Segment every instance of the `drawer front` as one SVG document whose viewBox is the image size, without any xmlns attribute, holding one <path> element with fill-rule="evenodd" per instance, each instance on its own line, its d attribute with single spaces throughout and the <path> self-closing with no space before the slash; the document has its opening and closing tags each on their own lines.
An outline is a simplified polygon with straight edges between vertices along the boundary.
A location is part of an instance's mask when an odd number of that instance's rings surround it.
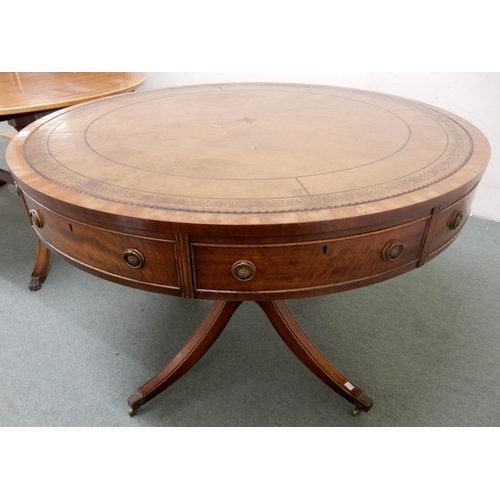
<svg viewBox="0 0 500 500">
<path fill-rule="evenodd" d="M 414 264 L 418 261 L 429 218 L 425 218 L 414 222 L 386 230 L 346 238 L 328 239 L 299 243 L 259 245 L 222 245 L 202 243 L 191 243 L 191 249 L 194 272 L 195 292 L 231 292 L 254 293 L 304 290 L 368 279 Z"/>
<path fill-rule="evenodd" d="M 474 189 L 457 202 L 446 208 L 440 211 L 437 219 L 436 228 L 431 245 L 429 259 L 435 256 L 447 247 L 461 231 L 468 217 L 476 189 Z"/>
<path fill-rule="evenodd" d="M 135 282 L 156 286 L 179 289 L 179 282 L 176 264 L 175 241 L 144 238 L 98 228 L 61 216 L 31 200 L 28 196 L 24 195 L 25 200 L 32 224 L 34 229 L 43 242 L 81 266 L 100 272 Z"/>
</svg>

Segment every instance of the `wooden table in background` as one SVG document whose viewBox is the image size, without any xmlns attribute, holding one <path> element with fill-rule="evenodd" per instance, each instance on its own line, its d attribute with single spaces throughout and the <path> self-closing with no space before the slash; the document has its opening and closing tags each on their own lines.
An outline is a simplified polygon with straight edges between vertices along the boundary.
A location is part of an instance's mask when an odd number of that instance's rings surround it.
<svg viewBox="0 0 500 500">
<path fill-rule="evenodd" d="M 0 121 L 7 121 L 17 132 L 36 120 L 59 109 L 99 98 L 130 92 L 144 84 L 145 76 L 141 73 L 26 73 L 12 73 L 0 73 Z M 50 257 L 50 253 L 43 244 L 39 241 L 35 263 L 29 287 L 33 291 L 39 290 L 46 276 Z M 0 186 L 6 183 L 14 183 L 11 173 L 0 168 Z M 9 139 L 15 135 L 7 135 Z"/>
<path fill-rule="evenodd" d="M 128 399 L 131 415 L 188 371 L 212 345 L 242 301 L 256 301 L 290 349 L 321 380 L 355 406 L 354 413 L 370 410 L 373 401 L 331 364 L 311 342 L 292 315 L 283 300 L 344 291 L 389 279 L 426 264 L 455 240 L 467 219 L 475 190 L 490 157 L 489 143 L 477 128 L 461 118 L 431 106 L 401 98 L 359 90 L 317 86 L 272 84 L 225 84 L 166 89 L 95 101 L 41 119 L 24 129 L 9 145 L 6 157 L 39 240 L 78 267 L 103 278 L 132 287 L 188 298 L 215 300 L 210 312 L 178 355 Z"/>
</svg>

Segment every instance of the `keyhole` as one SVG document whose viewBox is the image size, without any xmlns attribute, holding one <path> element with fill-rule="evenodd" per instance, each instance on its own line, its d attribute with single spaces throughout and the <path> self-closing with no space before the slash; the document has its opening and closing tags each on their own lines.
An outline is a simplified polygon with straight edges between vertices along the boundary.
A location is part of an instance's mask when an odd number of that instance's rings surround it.
<svg viewBox="0 0 500 500">
<path fill-rule="evenodd" d="M 69 224 L 70 231 L 73 232 L 73 229 L 71 224 Z"/>
<path fill-rule="evenodd" d="M 324 245 L 323 248 L 323 254 L 326 254 L 327 252 L 327 247 L 328 249 L 327 245 Z"/>
</svg>

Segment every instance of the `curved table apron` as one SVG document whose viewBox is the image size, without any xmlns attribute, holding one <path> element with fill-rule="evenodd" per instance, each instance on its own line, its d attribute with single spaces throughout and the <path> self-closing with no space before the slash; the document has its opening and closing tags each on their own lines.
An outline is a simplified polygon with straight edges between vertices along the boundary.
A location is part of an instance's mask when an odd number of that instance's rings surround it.
<svg viewBox="0 0 500 500">
<path fill-rule="evenodd" d="M 129 286 L 167 294 L 215 301 L 206 318 L 176 357 L 129 398 L 130 414 L 168 387 L 199 360 L 216 339 L 242 301 L 257 302 L 291 351 L 326 384 L 355 406 L 354 414 L 371 409 L 372 400 L 333 366 L 312 343 L 290 313 L 283 300 L 344 291 L 385 280 L 422 266 L 454 241 L 466 221 L 477 185 L 489 160 L 490 148 L 486 138 L 469 122 L 435 107 L 401 98 L 359 90 L 318 86 L 271 84 L 227 84 L 164 89 L 109 98 L 63 110 L 29 125 L 8 145 L 7 158 L 38 239 L 77 266 L 100 277 Z"/>
<path fill-rule="evenodd" d="M 74 72 L 52 73 L 13 72 L 0 74 L 0 121 L 6 121 L 19 132 L 27 125 L 44 116 L 62 108 L 104 97 L 133 91 L 143 85 L 146 77 L 141 73 L 78 73 Z M 37 253 L 29 287 L 31 291 L 39 290 L 47 274 L 51 252 L 38 240 Z M 14 180 L 10 172 L 0 169 L 0 186 L 6 183 L 14 184 Z"/>
</svg>

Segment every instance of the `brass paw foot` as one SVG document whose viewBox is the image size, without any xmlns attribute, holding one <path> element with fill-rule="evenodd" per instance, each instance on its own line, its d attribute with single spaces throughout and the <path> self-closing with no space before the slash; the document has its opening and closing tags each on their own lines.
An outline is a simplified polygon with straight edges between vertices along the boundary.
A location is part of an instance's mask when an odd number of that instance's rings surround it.
<svg viewBox="0 0 500 500">
<path fill-rule="evenodd" d="M 42 283 L 42 282 L 39 277 L 33 277 L 30 282 L 29 285 L 29 290 L 32 291 L 37 291 L 41 289 Z"/>
</svg>

